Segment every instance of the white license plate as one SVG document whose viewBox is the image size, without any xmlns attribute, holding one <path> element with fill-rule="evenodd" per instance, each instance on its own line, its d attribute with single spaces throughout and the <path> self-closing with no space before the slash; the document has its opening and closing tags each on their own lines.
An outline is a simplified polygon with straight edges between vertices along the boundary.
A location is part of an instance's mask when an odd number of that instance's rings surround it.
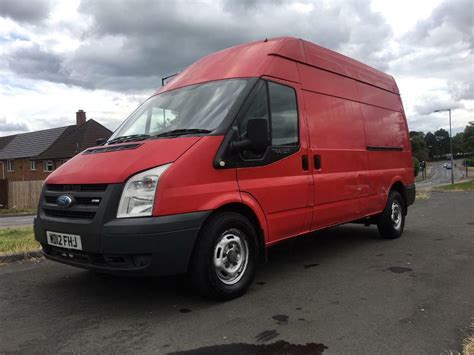
<svg viewBox="0 0 474 355">
<path fill-rule="evenodd" d="M 48 244 L 55 246 L 69 249 L 73 249 L 82 250 L 81 237 L 78 235 L 76 235 L 46 231 L 47 239 Z"/>
</svg>

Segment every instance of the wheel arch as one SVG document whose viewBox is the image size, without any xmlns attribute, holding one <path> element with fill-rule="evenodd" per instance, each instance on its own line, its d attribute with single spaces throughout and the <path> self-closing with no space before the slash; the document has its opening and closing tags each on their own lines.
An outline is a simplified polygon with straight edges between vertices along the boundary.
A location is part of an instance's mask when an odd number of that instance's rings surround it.
<svg viewBox="0 0 474 355">
<path fill-rule="evenodd" d="M 398 192 L 402 197 L 404 206 L 404 216 L 405 214 L 406 216 L 408 207 L 407 202 L 407 198 L 405 185 L 399 180 L 398 180 L 393 183 L 392 184 L 390 189 L 389 192 L 394 191 Z"/>
<path fill-rule="evenodd" d="M 257 235 L 257 241 L 259 257 L 259 261 L 265 262 L 267 258 L 265 243 L 265 229 L 257 215 L 257 214 L 251 207 L 244 203 L 240 202 L 230 202 L 232 203 L 227 203 L 221 206 L 216 209 L 208 216 L 204 222 L 205 224 L 213 216 L 219 213 L 226 212 L 233 212 L 238 213 L 242 215 L 248 219 L 255 227 Z"/>
</svg>

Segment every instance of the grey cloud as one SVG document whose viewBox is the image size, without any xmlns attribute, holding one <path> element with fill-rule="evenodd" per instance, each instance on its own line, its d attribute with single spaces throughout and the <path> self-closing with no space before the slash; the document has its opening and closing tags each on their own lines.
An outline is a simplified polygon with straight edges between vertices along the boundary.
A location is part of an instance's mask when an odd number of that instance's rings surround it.
<svg viewBox="0 0 474 355">
<path fill-rule="evenodd" d="M 21 122 L 9 122 L 4 118 L 0 118 L 0 132 L 12 132 L 25 131 L 29 131 L 28 127 L 25 123 Z"/>
<path fill-rule="evenodd" d="M 474 75 L 474 3 L 470 0 L 443 1 L 432 13 L 428 18 L 418 22 L 414 29 L 405 35 L 400 41 L 401 45 L 399 56 L 391 63 L 390 68 L 394 73 L 418 77 L 420 76 L 447 80 L 448 84 L 447 90 L 454 100 L 469 100 L 474 99 L 473 81 Z"/>
<path fill-rule="evenodd" d="M 70 74 L 64 65 L 65 57 L 55 53 L 44 51 L 39 45 L 35 44 L 25 48 L 20 48 L 10 54 L 6 59 L 9 69 L 16 73 L 29 78 L 36 79 L 45 80 L 53 82 L 69 84 L 82 84 L 81 82 L 71 79 Z"/>
<path fill-rule="evenodd" d="M 448 100 L 432 95 L 428 95 L 421 98 L 419 103 L 414 106 L 414 109 L 417 115 L 421 116 L 428 115 L 432 114 L 435 110 L 451 108 L 452 110 L 461 108 L 465 108 L 463 104 L 457 101 L 453 100 Z"/>
<path fill-rule="evenodd" d="M 81 35 L 83 40 L 78 49 L 66 56 L 42 52 L 38 49 L 11 54 L 10 69 L 25 76 L 93 88 L 101 88 L 121 91 L 128 90 L 152 90 L 160 85 L 162 76 L 180 71 L 199 58 L 209 53 L 244 42 L 286 35 L 304 38 L 332 49 L 337 50 L 384 70 L 391 54 L 384 51 L 385 45 L 391 36 L 390 28 L 380 15 L 371 11 L 369 0 L 324 3 L 311 1 L 313 8 L 309 13 L 302 13 L 291 8 L 292 1 L 282 0 L 276 2 L 248 0 L 242 2 L 230 1 L 206 3 L 175 1 L 102 1 L 82 0 L 79 10 L 82 14 L 92 20 L 93 26 Z"/>
<path fill-rule="evenodd" d="M 0 17 L 7 17 L 17 21 L 22 22 L 38 23 L 47 18 L 51 8 L 51 3 L 47 0 L 30 0 L 26 1 L 12 0 L 2 0 L 0 3 Z"/>
<path fill-rule="evenodd" d="M 454 30 L 461 34 L 462 40 L 469 43 L 472 50 L 474 47 L 474 35 L 473 31 L 474 21 L 474 2 L 471 0 L 453 0 L 441 3 L 438 7 L 434 9 L 430 17 L 425 20 L 419 22 L 414 30 L 406 36 L 406 39 L 415 43 L 420 41 L 431 41 L 432 44 L 437 44 L 437 39 L 442 39 L 441 44 L 447 44 L 452 43 L 454 37 L 444 36 L 446 31 Z"/>
</svg>

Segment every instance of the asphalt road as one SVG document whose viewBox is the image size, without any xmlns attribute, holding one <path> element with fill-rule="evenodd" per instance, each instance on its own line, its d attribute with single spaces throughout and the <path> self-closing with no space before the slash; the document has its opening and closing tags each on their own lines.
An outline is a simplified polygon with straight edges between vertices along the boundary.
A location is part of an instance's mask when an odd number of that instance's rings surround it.
<svg viewBox="0 0 474 355">
<path fill-rule="evenodd" d="M 420 181 L 416 183 L 417 188 L 429 188 L 437 185 L 448 184 L 451 182 L 451 170 L 444 168 L 442 164 L 448 163 L 448 161 L 440 161 L 438 162 L 432 162 L 428 163 L 427 172 L 427 179 Z M 465 173 L 465 169 L 462 165 L 463 160 L 454 160 L 455 166 L 453 171 L 455 183 L 460 182 Z"/>
<path fill-rule="evenodd" d="M 34 217 L 33 215 L 18 215 L 14 216 L 0 216 L 0 228 L 14 227 L 21 226 L 32 226 Z"/>
<path fill-rule="evenodd" d="M 474 193 L 455 193 L 432 192 L 429 199 L 418 201 L 410 210 L 404 235 L 400 240 L 379 240 L 375 227 L 352 225 L 338 227 L 290 242 L 283 243 L 271 250 L 269 263 L 260 267 L 256 280 L 246 296 L 224 303 L 215 303 L 203 300 L 191 291 L 183 278 L 145 279 L 126 279 L 99 275 L 47 261 L 32 261 L 0 266 L 0 352 L 40 353 L 74 352 L 89 353 L 165 353 L 180 351 L 187 353 L 276 353 L 280 351 L 302 354 L 438 354 L 451 350 L 459 350 L 474 315 Z"/>
</svg>

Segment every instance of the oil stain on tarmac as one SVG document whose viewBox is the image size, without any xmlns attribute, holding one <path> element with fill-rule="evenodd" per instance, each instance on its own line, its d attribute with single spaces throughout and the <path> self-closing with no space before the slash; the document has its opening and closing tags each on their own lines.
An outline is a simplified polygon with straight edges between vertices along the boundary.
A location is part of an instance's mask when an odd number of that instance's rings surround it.
<svg viewBox="0 0 474 355">
<path fill-rule="evenodd" d="M 394 273 L 403 273 L 413 271 L 411 268 L 403 267 L 390 267 L 387 269 L 385 269 Z"/>
<path fill-rule="evenodd" d="M 285 341 L 281 340 L 271 344 L 250 344 L 238 343 L 217 345 L 195 349 L 187 351 L 175 352 L 170 354 L 190 355 L 219 354 L 239 354 L 248 355 L 252 354 L 267 355 L 273 354 L 278 355 L 307 355 L 305 354 L 320 355 L 325 350 L 329 348 L 323 344 L 318 343 L 296 344 L 291 344 Z"/>
<path fill-rule="evenodd" d="M 280 335 L 279 333 L 274 330 L 267 330 L 260 333 L 255 337 L 258 342 L 265 342 L 275 338 Z"/>
<path fill-rule="evenodd" d="M 278 324 L 287 324 L 289 316 L 280 314 L 272 316 L 272 319 L 276 320 Z"/>
</svg>

